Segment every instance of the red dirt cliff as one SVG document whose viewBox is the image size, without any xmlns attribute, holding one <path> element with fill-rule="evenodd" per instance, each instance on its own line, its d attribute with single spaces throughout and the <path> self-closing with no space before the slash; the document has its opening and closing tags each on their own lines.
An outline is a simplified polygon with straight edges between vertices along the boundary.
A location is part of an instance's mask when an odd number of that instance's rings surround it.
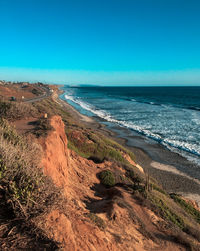
<svg viewBox="0 0 200 251">
<path fill-rule="evenodd" d="M 52 178 L 53 182 L 59 187 L 64 188 L 64 192 L 67 200 L 67 209 L 63 212 L 56 210 L 52 211 L 47 217 L 45 227 L 50 237 L 59 242 L 64 250 L 71 251 L 94 250 L 92 251 L 120 250 L 186 250 L 182 246 L 175 243 L 170 239 L 169 235 L 161 231 L 158 223 L 164 224 L 162 219 L 157 216 L 151 211 L 136 202 L 128 191 L 118 188 L 118 193 L 121 193 L 120 197 L 111 198 L 105 193 L 105 189 L 100 183 L 97 177 L 97 173 L 106 168 L 107 169 L 114 165 L 116 169 L 120 169 L 117 164 L 107 161 L 100 164 L 96 164 L 91 160 L 84 159 L 72 151 L 67 148 L 67 140 L 64 127 L 64 124 L 59 116 L 53 116 L 51 119 L 51 124 L 54 129 L 47 137 L 40 140 L 44 153 L 42 163 L 44 169 L 44 173 Z M 124 202 L 123 206 L 119 206 L 119 201 Z M 146 229 L 142 231 L 141 224 Z M 111 189 L 109 193 L 115 193 Z M 92 217 L 96 214 L 96 218 Z"/>
<path fill-rule="evenodd" d="M 69 161 L 69 152 L 67 148 L 67 140 L 64 128 L 64 124 L 62 121 L 61 117 L 57 116 L 54 116 L 51 120 L 51 124 L 54 129 L 48 136 L 49 137 L 44 138 L 41 140 L 41 144 L 43 148 L 44 154 L 44 156 L 42 160 L 42 165 L 44 169 L 44 173 L 52 178 L 53 181 L 56 185 L 64 188 L 66 186 L 67 182 L 68 175 Z"/>
</svg>

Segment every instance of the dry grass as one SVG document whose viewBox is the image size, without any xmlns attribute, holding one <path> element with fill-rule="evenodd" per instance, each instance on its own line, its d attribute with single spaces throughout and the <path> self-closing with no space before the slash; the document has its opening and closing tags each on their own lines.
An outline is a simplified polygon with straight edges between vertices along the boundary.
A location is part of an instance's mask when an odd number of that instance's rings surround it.
<svg viewBox="0 0 200 251">
<path fill-rule="evenodd" d="M 104 230 L 106 228 L 106 224 L 105 224 L 104 220 L 97 215 L 93 213 L 89 213 L 85 215 L 97 226 L 102 230 Z"/>
<path fill-rule="evenodd" d="M 0 243 L 6 247 L 9 246 L 7 242 L 11 236 L 18 241 L 21 238 L 25 238 L 27 244 L 29 239 L 27 236 L 31 235 L 30 242 L 31 242 L 39 238 L 45 239 L 45 236 L 35 223 L 34 219 L 38 218 L 47 213 L 51 210 L 62 205 L 63 199 L 60 192 L 54 185 L 51 180 L 44 176 L 40 167 L 41 155 L 41 149 L 37 144 L 26 139 L 18 135 L 14 129 L 9 125 L 7 121 L 1 119 L 0 124 L 0 194 L 1 198 L 0 203 L 0 207 L 2 211 L 0 221 L 1 225 L 6 223 L 7 231 L 5 228 L 2 235 L 0 235 Z M 13 240 L 13 247 L 17 245 L 15 240 Z M 35 232 L 41 233 L 38 237 Z M 20 233 L 23 229 L 23 234 Z"/>
<path fill-rule="evenodd" d="M 38 110 L 35 108 L 30 104 L 16 102 L 0 101 L 0 117 L 3 118 L 10 120 L 14 120 L 21 119 L 23 118 L 32 116 L 33 117 L 38 116 Z"/>
</svg>

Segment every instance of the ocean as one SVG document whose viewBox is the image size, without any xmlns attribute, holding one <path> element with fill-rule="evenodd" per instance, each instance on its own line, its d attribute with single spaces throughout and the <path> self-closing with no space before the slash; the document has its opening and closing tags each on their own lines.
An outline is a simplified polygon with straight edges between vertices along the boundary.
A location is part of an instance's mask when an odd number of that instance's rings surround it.
<svg viewBox="0 0 200 251">
<path fill-rule="evenodd" d="M 148 138 L 157 142 L 172 151 L 179 154 L 196 164 L 200 166 L 200 87 L 70 87 L 66 86 L 62 89 L 66 92 L 61 97 L 81 113 L 88 116 L 94 116 L 100 118 L 105 125 L 110 123 L 124 128 L 128 128 L 131 132 L 136 132 Z"/>
</svg>

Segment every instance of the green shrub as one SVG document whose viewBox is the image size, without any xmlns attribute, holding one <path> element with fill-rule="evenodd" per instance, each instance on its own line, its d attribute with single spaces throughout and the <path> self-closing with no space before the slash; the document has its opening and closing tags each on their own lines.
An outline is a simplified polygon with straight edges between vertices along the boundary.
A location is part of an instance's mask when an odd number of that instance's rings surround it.
<svg viewBox="0 0 200 251">
<path fill-rule="evenodd" d="M 38 96 L 43 94 L 42 93 L 40 90 L 34 88 L 32 91 L 33 94 Z"/>
<path fill-rule="evenodd" d="M 132 181 L 135 177 L 135 174 L 133 170 L 131 169 L 130 169 L 126 171 L 126 176 L 130 178 Z"/>
<path fill-rule="evenodd" d="M 11 108 L 11 103 L 7 102 L 0 101 L 0 115 L 3 119 L 3 117 L 7 117 Z"/>
<path fill-rule="evenodd" d="M 0 134 L 4 139 L 8 141 L 14 145 L 21 144 L 22 142 L 22 137 L 17 134 L 16 130 L 12 129 L 14 128 L 10 126 L 10 125 L 6 119 L 0 118 Z"/>
<path fill-rule="evenodd" d="M 50 120 L 45 118 L 42 118 L 40 119 L 35 122 L 34 121 L 35 127 L 33 131 L 34 134 L 38 137 L 43 136 L 47 136 L 48 132 L 52 130 L 53 130 L 53 128 L 50 123 Z"/>
<path fill-rule="evenodd" d="M 109 170 L 105 170 L 101 172 L 99 176 L 101 183 L 107 187 L 111 187 L 115 185 L 115 178 L 113 173 Z"/>
<path fill-rule="evenodd" d="M 38 102 L 33 103 L 32 105 L 38 112 L 44 114 L 42 113 L 47 113 L 49 117 L 55 115 L 60 115 L 62 118 L 64 122 L 65 120 L 67 124 L 68 123 L 70 122 L 70 117 L 71 117 L 69 113 L 68 112 L 65 107 L 63 107 L 59 104 L 55 102 L 50 98 L 46 98 L 48 99 L 44 99 Z"/>
<path fill-rule="evenodd" d="M 125 166 L 126 172 L 126 177 L 130 179 L 134 184 L 135 186 L 139 186 L 141 182 L 142 184 L 143 180 L 136 172 L 135 174 L 135 172 L 131 167 Z"/>
</svg>

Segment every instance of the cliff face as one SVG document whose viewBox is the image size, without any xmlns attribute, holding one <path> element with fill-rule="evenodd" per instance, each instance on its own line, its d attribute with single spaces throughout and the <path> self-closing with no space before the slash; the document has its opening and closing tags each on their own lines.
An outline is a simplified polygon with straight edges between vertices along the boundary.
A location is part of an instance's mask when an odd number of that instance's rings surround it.
<svg viewBox="0 0 200 251">
<path fill-rule="evenodd" d="M 99 228 L 89 222 L 90 221 L 83 216 L 86 210 L 82 210 L 86 207 L 83 203 L 84 197 L 91 194 L 87 193 L 92 184 L 91 179 L 98 181 L 94 171 L 95 165 L 92 161 L 88 161 L 78 156 L 67 148 L 67 140 L 64 128 L 64 124 L 59 116 L 54 116 L 51 120 L 51 124 L 54 129 L 45 139 L 40 140 L 44 153 L 42 161 L 42 166 L 46 175 L 50 176 L 55 184 L 63 189 L 68 202 L 67 205 L 67 212 L 63 213 L 57 210 L 52 211 L 47 217 L 46 226 L 48 230 L 50 237 L 59 242 L 65 250 L 113 250 L 112 245 L 109 240 L 105 240 L 105 236 L 103 232 L 99 230 Z"/>
<path fill-rule="evenodd" d="M 52 178 L 53 182 L 59 187 L 63 188 L 67 201 L 67 209 L 63 212 L 56 210 L 52 211 L 47 217 L 45 226 L 50 237 L 62 244 L 63 250 L 71 251 L 82 250 L 99 250 L 97 251 L 115 250 L 186 250 L 179 245 L 174 243 L 170 237 L 170 232 L 166 233 L 160 230 L 159 226 L 165 224 L 165 222 L 145 207 L 137 203 L 130 192 L 121 188 L 117 188 L 107 189 L 100 184 L 96 174 L 105 169 L 113 168 L 120 170 L 116 163 L 106 161 L 100 164 L 96 164 L 91 160 L 84 159 L 72 151 L 67 148 L 67 140 L 62 119 L 58 116 L 51 117 L 51 124 L 54 129 L 47 137 L 40 142 L 43 148 L 44 153 L 42 163 L 44 169 L 44 173 Z"/>
<path fill-rule="evenodd" d="M 41 144 L 43 148 L 44 154 L 44 156 L 42 160 L 42 166 L 44 169 L 44 173 L 52 178 L 53 182 L 58 186 L 65 188 L 67 183 L 68 174 L 69 162 L 69 152 L 67 148 L 67 139 L 65 134 L 64 125 L 60 116 L 54 116 L 51 120 L 51 124 L 54 130 L 49 134 L 47 138 L 41 140 Z"/>
</svg>

